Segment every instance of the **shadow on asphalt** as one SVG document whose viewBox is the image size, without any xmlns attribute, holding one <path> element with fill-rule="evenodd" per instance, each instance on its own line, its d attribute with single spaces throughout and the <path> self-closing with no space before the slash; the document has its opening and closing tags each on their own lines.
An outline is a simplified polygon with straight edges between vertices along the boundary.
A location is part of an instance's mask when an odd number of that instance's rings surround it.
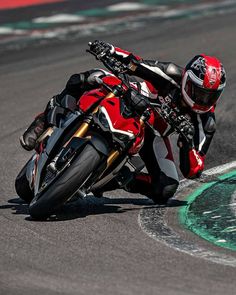
<svg viewBox="0 0 236 295">
<path fill-rule="evenodd" d="M 165 205 L 157 205 L 153 203 L 150 199 L 144 198 L 110 198 L 104 197 L 98 198 L 93 196 L 89 196 L 84 199 L 78 199 L 72 202 L 66 203 L 57 213 L 44 221 L 50 222 L 70 220 L 80 218 L 84 218 L 90 215 L 95 215 L 117 213 L 123 213 L 129 211 L 141 210 L 140 209 L 141 206 L 143 210 L 153 208 L 158 208 L 186 206 L 187 202 L 186 201 L 174 200 Z M 13 198 L 8 200 L 8 204 L 4 205 L 0 205 L 0 209 L 10 209 L 13 211 L 12 214 L 21 215 L 29 215 L 28 209 L 28 205 L 24 201 L 19 198 Z M 30 216 L 26 216 L 24 220 L 30 221 L 34 221 Z M 134 207 L 125 208 L 121 205 L 134 205 Z"/>
<path fill-rule="evenodd" d="M 28 209 L 28 204 L 24 203 L 26 202 L 17 197 L 14 198 L 9 200 L 8 199 L 8 204 L 4 205 L 0 205 L 0 210 L 3 209 L 9 209 L 13 210 L 12 214 L 28 215 L 29 214 Z"/>
</svg>

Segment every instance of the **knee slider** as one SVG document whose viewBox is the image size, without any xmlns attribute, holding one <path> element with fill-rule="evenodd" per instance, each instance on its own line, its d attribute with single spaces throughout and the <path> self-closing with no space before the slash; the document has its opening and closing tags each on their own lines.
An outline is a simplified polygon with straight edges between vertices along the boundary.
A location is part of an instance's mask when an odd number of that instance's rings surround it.
<svg viewBox="0 0 236 295">
<path fill-rule="evenodd" d="M 162 195 L 162 196 L 164 199 L 168 199 L 174 196 L 175 192 L 176 192 L 178 187 L 178 183 L 173 184 L 167 185 L 163 188 Z"/>
<path fill-rule="evenodd" d="M 178 187 L 178 183 L 176 180 L 175 183 L 165 185 L 158 188 L 156 188 L 154 193 L 150 195 L 151 199 L 157 204 L 166 204 L 171 197 L 173 197 Z"/>
<path fill-rule="evenodd" d="M 163 173 L 161 171 L 161 174 L 156 186 L 155 185 L 154 193 L 155 199 L 159 200 L 166 200 L 166 201 L 170 198 L 174 196 L 174 195 L 177 190 L 179 183 L 176 179 L 171 178 L 167 176 Z"/>
</svg>

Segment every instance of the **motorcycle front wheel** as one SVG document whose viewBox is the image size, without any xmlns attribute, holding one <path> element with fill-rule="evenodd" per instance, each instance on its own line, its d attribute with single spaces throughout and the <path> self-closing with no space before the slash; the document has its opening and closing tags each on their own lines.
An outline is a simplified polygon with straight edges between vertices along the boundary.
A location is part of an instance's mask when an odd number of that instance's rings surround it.
<svg viewBox="0 0 236 295">
<path fill-rule="evenodd" d="M 87 144 L 82 151 L 73 160 L 70 166 L 69 165 L 58 178 L 50 185 L 48 189 L 39 196 L 36 196 L 32 201 L 29 206 L 29 213 L 33 219 L 41 220 L 45 219 L 51 215 L 67 201 L 83 184 L 89 177 L 92 173 L 98 166 L 101 161 L 102 157 L 96 149 L 91 145 Z"/>
<path fill-rule="evenodd" d="M 34 195 L 33 191 L 30 187 L 30 185 L 26 175 L 28 163 L 29 164 L 31 160 L 31 158 L 25 165 L 20 172 L 16 178 L 15 183 L 15 189 L 18 196 L 27 203 L 30 203 L 34 197 Z"/>
</svg>

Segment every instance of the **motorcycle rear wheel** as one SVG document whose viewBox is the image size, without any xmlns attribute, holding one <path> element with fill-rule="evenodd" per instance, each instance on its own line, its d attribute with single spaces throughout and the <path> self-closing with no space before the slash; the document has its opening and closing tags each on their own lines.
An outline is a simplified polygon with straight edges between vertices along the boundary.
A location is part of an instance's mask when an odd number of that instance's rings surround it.
<svg viewBox="0 0 236 295">
<path fill-rule="evenodd" d="M 47 218 L 55 212 L 59 208 L 80 188 L 90 175 L 98 166 L 100 162 L 102 157 L 96 149 L 92 145 L 88 144 L 84 147 L 81 153 L 77 155 L 70 165 L 66 169 L 46 191 L 41 195 L 39 197 L 37 196 L 33 199 L 29 206 L 29 213 L 33 219 L 42 220 Z"/>
</svg>

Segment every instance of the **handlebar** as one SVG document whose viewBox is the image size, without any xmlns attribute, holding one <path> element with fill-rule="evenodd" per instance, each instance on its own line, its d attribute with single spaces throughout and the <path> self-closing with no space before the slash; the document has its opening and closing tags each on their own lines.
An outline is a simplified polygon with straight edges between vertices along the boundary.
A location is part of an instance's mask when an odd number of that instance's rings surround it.
<svg viewBox="0 0 236 295">
<path fill-rule="evenodd" d="M 125 65 L 114 57 L 109 54 L 104 53 L 100 54 L 98 54 L 90 49 L 88 49 L 85 51 L 93 55 L 98 60 L 102 62 L 107 69 L 111 71 L 114 75 L 120 79 L 121 83 L 119 90 L 116 86 L 116 91 L 120 90 L 120 94 L 124 94 L 126 92 L 130 89 L 130 86 L 124 74 L 128 71 L 128 66 Z M 98 84 L 102 85 L 109 91 L 114 91 L 114 89 L 112 89 L 100 79 L 101 80 L 100 82 L 96 81 Z M 93 43 L 89 42 L 89 46 Z"/>
<path fill-rule="evenodd" d="M 183 115 L 181 115 L 177 109 L 173 109 L 169 104 L 159 104 L 150 102 L 146 99 L 147 107 L 155 111 L 179 134 L 188 142 L 192 141 L 192 137 L 191 137 L 194 132 L 194 127 L 192 123 Z M 118 60 L 108 52 L 102 52 L 100 55 L 90 49 L 85 50 L 96 57 L 96 59 L 101 61 L 104 65 L 110 71 L 121 80 L 120 90 L 122 95 L 124 92 L 124 85 L 126 90 L 131 89 L 130 85 L 126 80 L 124 75 L 129 69 L 129 67 Z M 152 126 L 148 122 L 148 116 L 145 117 L 145 122 L 152 130 L 155 135 L 160 135 L 158 131 Z M 102 80 L 98 78 L 101 81 L 96 81 L 105 87 L 110 91 L 115 91 L 112 89 L 107 85 L 104 84 Z M 187 126 L 188 130 L 190 130 L 188 134 L 184 134 L 182 126 Z M 88 46 L 91 46 L 92 42 L 89 42 Z M 123 88 L 123 92 L 122 94 L 122 90 Z M 131 90 L 134 91 L 134 89 Z"/>
<path fill-rule="evenodd" d="M 116 75 L 118 75 L 123 74 L 129 70 L 128 66 L 125 65 L 116 58 L 105 52 L 103 52 L 100 54 L 98 54 L 90 49 L 88 49 L 86 51 L 95 56 L 96 59 L 101 61 L 108 69 Z M 91 42 L 89 42 L 89 47 L 91 44 Z"/>
</svg>

